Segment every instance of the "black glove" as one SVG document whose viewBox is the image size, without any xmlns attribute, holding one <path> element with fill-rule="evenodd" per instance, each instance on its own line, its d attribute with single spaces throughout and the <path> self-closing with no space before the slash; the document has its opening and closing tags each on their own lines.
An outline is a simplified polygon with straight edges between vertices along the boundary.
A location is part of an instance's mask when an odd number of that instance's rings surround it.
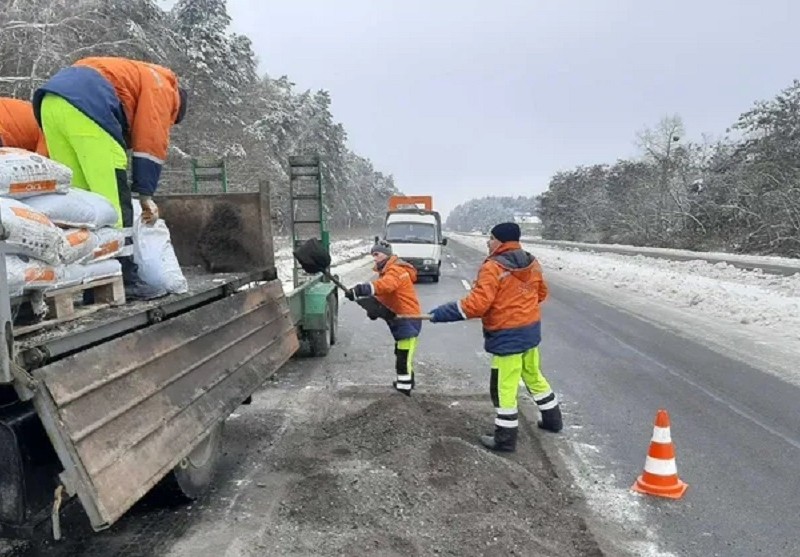
<svg viewBox="0 0 800 557">
<path fill-rule="evenodd" d="M 365 297 L 373 296 L 374 295 L 372 287 L 370 283 L 360 283 L 353 287 L 352 291 L 354 292 L 356 296 L 360 298 Z"/>
<path fill-rule="evenodd" d="M 355 294 L 353 290 L 354 289 L 349 289 L 345 292 L 345 296 L 348 300 L 352 301 L 355 301 Z"/>
</svg>

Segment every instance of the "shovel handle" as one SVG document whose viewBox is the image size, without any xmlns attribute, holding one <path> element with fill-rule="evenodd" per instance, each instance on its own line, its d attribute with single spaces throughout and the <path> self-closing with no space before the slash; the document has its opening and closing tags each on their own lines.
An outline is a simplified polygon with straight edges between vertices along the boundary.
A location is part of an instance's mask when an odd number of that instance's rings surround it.
<svg viewBox="0 0 800 557">
<path fill-rule="evenodd" d="M 345 292 L 349 291 L 349 289 L 345 286 L 328 271 L 326 270 L 321 273 L 338 287 Z"/>
<path fill-rule="evenodd" d="M 421 320 L 431 320 L 432 316 L 429 314 L 422 314 L 420 315 L 397 315 L 395 319 Z"/>
</svg>

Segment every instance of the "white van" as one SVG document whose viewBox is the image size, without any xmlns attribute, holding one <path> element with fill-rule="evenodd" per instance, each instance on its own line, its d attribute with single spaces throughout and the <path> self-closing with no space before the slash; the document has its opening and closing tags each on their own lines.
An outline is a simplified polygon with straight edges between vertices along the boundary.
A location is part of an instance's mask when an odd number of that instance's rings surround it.
<svg viewBox="0 0 800 557">
<path fill-rule="evenodd" d="M 392 247 L 393 254 L 414 266 L 417 271 L 418 277 L 430 277 L 433 282 L 438 282 L 441 270 L 442 249 L 447 243 L 447 239 L 442 236 L 441 219 L 438 212 L 421 209 L 407 208 L 388 212 L 386 216 L 383 239 L 390 243 Z"/>
</svg>

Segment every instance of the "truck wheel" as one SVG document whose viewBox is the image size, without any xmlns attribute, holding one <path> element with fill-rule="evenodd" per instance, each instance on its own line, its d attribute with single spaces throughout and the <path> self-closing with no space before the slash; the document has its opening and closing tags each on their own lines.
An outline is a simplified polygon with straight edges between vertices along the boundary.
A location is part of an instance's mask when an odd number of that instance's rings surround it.
<svg viewBox="0 0 800 557">
<path fill-rule="evenodd" d="M 328 354 L 332 343 L 331 340 L 335 341 L 335 324 L 332 324 L 332 318 L 333 312 L 331 309 L 330 299 L 326 305 L 324 321 L 326 329 L 307 331 L 310 352 L 313 357 L 322 357 Z"/>
<path fill-rule="evenodd" d="M 172 499 L 183 501 L 193 501 L 200 497 L 210 486 L 215 473 L 221 452 L 222 436 L 225 421 L 221 421 L 212 428 L 209 433 L 168 475 L 165 479 L 164 486 Z"/>
<path fill-rule="evenodd" d="M 438 283 L 439 281 L 441 270 L 441 265 L 440 263 L 438 267 L 437 265 L 436 275 L 432 275 L 432 282 L 434 283 Z"/>
</svg>

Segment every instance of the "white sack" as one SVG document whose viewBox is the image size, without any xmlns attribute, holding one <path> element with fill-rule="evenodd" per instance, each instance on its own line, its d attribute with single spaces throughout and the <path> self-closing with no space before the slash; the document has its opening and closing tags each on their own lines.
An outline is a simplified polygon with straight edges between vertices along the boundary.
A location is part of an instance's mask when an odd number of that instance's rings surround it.
<svg viewBox="0 0 800 557">
<path fill-rule="evenodd" d="M 115 259 L 107 259 L 101 261 L 80 266 L 83 273 L 83 282 L 89 282 L 94 280 L 113 277 L 122 275 L 121 265 L 119 261 Z"/>
<path fill-rule="evenodd" d="M 26 255 L 53 264 L 59 264 L 65 244 L 65 239 L 62 231 L 51 222 L 48 217 L 34 210 L 25 204 L 15 200 L 0 197 L 0 215 L 3 224 L 9 236 L 7 240 L 8 253 L 16 255 Z"/>
<path fill-rule="evenodd" d="M 82 266 L 78 264 L 70 264 L 68 265 L 61 265 L 57 267 L 58 278 L 56 283 L 51 287 L 55 289 L 80 285 L 83 281 L 85 274 L 85 272 Z"/>
<path fill-rule="evenodd" d="M 84 228 L 93 229 L 115 226 L 118 220 L 117 213 L 113 205 L 104 196 L 77 188 L 70 188 L 66 193 L 43 195 L 27 199 L 26 203 L 38 211 L 48 216 L 53 223 L 59 226 L 71 228 Z"/>
<path fill-rule="evenodd" d="M 59 279 L 59 273 L 57 267 L 35 259 L 24 256 L 10 255 L 6 257 L 6 265 L 7 277 L 10 293 L 13 296 L 22 294 L 24 290 L 39 289 L 44 289 L 52 287 L 58 283 Z"/>
<path fill-rule="evenodd" d="M 138 266 L 139 278 L 145 283 L 153 287 L 165 289 L 168 293 L 181 294 L 188 292 L 188 284 L 183 274 L 172 245 L 169 230 L 165 222 L 160 219 L 152 226 L 148 226 L 141 221 L 141 209 L 138 203 L 134 203 L 134 225 L 133 230 L 134 252 L 134 261 Z"/>
<path fill-rule="evenodd" d="M 125 246 L 125 235 L 122 229 L 108 228 L 101 228 L 91 232 L 93 237 L 94 245 L 92 251 L 81 263 L 88 263 L 100 261 L 121 255 Z"/>
<path fill-rule="evenodd" d="M 55 287 L 57 288 L 76 285 L 90 282 L 95 280 L 116 277 L 122 274 L 120 262 L 114 258 L 87 264 L 75 263 L 67 265 L 63 265 L 59 270 L 59 278 Z"/>
<path fill-rule="evenodd" d="M 32 152 L 21 149 L 4 147 L 0 149 L 0 196 L 21 198 L 67 191 L 72 179 L 72 172 L 70 168 L 62 164 Z"/>
<path fill-rule="evenodd" d="M 71 264 L 86 259 L 93 251 L 96 245 L 96 238 L 94 234 L 87 229 L 83 228 L 67 229 L 63 231 L 65 242 L 62 251 L 62 262 L 66 264 Z"/>
</svg>

